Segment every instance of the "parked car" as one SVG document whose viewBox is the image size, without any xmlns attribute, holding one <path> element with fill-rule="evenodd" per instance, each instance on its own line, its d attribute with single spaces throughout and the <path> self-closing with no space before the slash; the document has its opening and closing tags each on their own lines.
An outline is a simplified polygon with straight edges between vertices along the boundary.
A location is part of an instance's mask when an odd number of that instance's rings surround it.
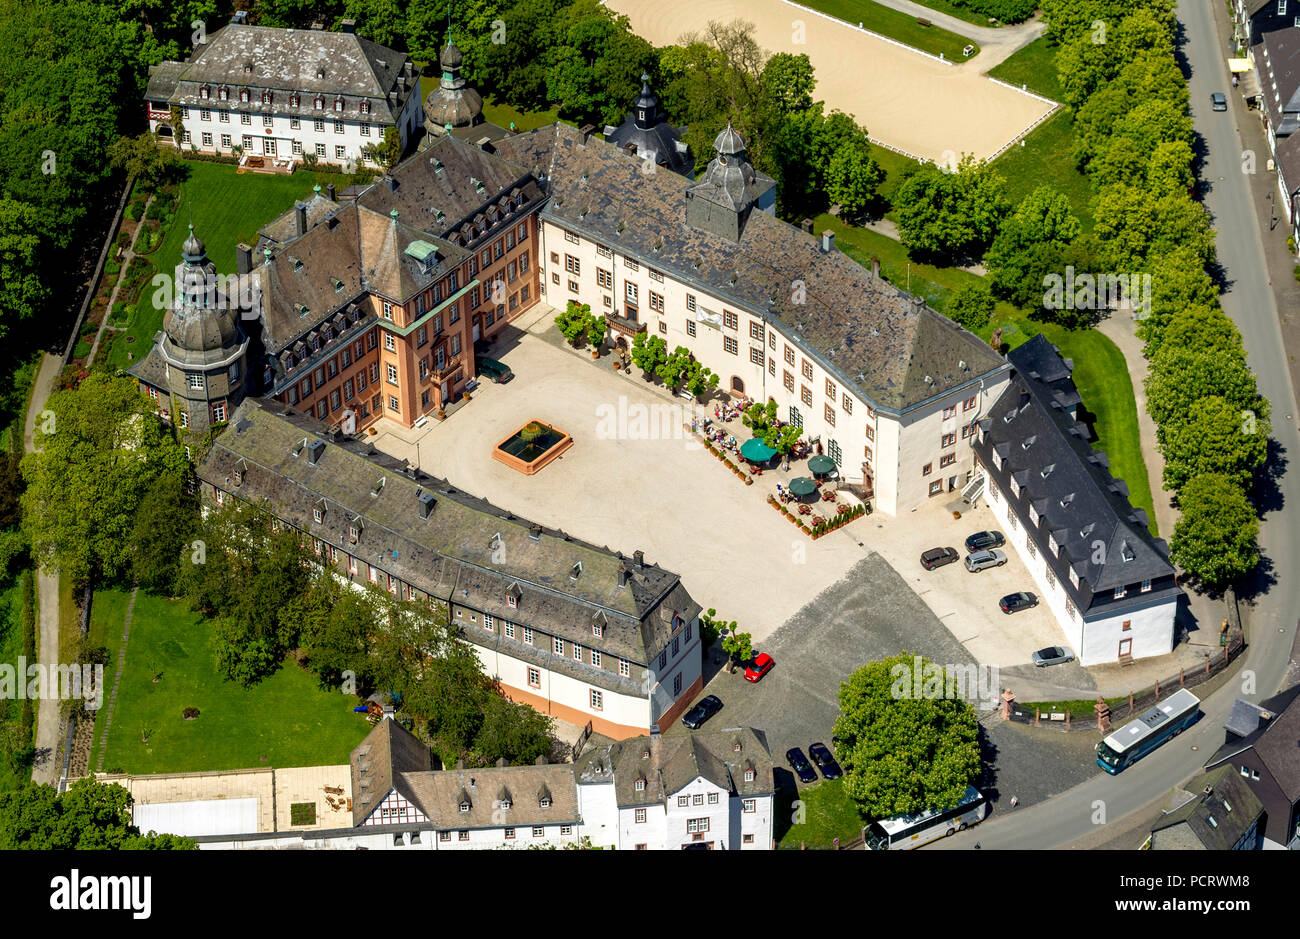
<svg viewBox="0 0 1300 939">
<path fill-rule="evenodd" d="M 689 729 L 696 730 L 713 715 L 719 711 L 723 705 L 720 699 L 713 695 L 708 695 L 683 716 L 682 721 L 683 725 Z"/>
<path fill-rule="evenodd" d="M 816 782 L 818 778 L 817 773 L 804 755 L 800 748 L 795 747 L 786 752 L 786 760 L 802 782 L 807 783 Z"/>
<path fill-rule="evenodd" d="M 1001 609 L 1006 615 L 1034 607 L 1038 604 L 1038 598 L 1032 592 L 1017 592 L 1003 597 L 999 603 Z"/>
<path fill-rule="evenodd" d="M 768 672 L 774 667 L 774 660 L 767 653 L 759 653 L 750 665 L 745 668 L 744 675 L 745 680 L 751 682 L 757 682 Z"/>
<path fill-rule="evenodd" d="M 830 750 L 821 741 L 811 744 L 808 751 L 812 760 L 821 771 L 824 778 L 831 780 L 839 778 L 842 774 L 840 767 Z"/>
<path fill-rule="evenodd" d="M 1227 107 L 1226 96 L 1222 93 L 1215 93 L 1211 94 L 1212 106 L 1213 111 L 1226 111 Z"/>
<path fill-rule="evenodd" d="M 937 547 L 925 551 L 921 556 L 921 565 L 927 570 L 932 570 L 953 562 L 960 558 L 958 553 L 953 547 Z"/>
<path fill-rule="evenodd" d="M 998 550 L 975 551 L 967 555 L 964 563 L 969 572 L 978 572 L 991 567 L 1001 566 L 1006 563 L 1006 555 Z"/>
<path fill-rule="evenodd" d="M 1005 538 L 1001 532 L 987 530 L 974 533 L 965 539 L 965 546 L 967 551 L 972 552 L 997 548 L 1005 545 Z"/>
<path fill-rule="evenodd" d="M 513 379 L 513 372 L 503 363 L 495 359 L 484 356 L 480 356 L 475 359 L 476 372 L 480 375 L 496 383 L 505 383 Z"/>
<path fill-rule="evenodd" d="M 1045 667 L 1053 665 L 1066 663 L 1074 660 L 1074 656 L 1067 648 L 1059 647 L 1048 647 L 1034 652 L 1031 657 L 1034 665 L 1038 667 Z"/>
</svg>

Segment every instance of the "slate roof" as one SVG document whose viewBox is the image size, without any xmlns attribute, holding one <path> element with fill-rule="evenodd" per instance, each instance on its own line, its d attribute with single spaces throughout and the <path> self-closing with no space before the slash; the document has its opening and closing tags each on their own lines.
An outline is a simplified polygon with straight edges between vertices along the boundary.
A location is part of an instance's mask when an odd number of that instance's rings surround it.
<svg viewBox="0 0 1300 939">
<path fill-rule="evenodd" d="M 1234 755 L 1253 748 L 1275 779 L 1287 799 L 1293 804 L 1300 802 L 1300 704 L 1295 703 L 1300 696 L 1300 683 L 1271 698 L 1260 702 L 1260 708 L 1273 715 L 1271 720 L 1261 721 L 1253 732 L 1246 736 L 1226 741 L 1206 763 L 1206 767 L 1214 767 Z"/>
<path fill-rule="evenodd" d="M 282 244 L 278 252 L 255 268 L 263 303 L 264 345 L 271 355 L 283 350 L 370 291 L 397 302 L 404 302 L 446 276 L 447 271 L 458 268 L 468 255 L 463 249 L 404 223 L 399 212 L 397 220 L 357 204 L 335 205 L 324 221 L 297 238 Z M 431 242 L 437 250 L 434 266 L 429 267 L 406 251 L 416 241 Z"/>
<path fill-rule="evenodd" d="M 802 350 L 846 384 L 856 386 L 867 401 L 890 412 L 904 411 L 1006 368 L 1004 360 L 983 341 L 870 272 L 839 251 L 822 252 L 820 239 L 760 211 L 751 212 L 739 243 L 686 225 L 686 189 L 692 182 L 675 173 L 642 173 L 642 161 L 595 137 L 582 144 L 580 131 L 560 123 L 500 141 L 496 152 L 522 166 L 541 166 L 550 197 L 542 216 L 556 224 L 618 249 L 752 314 L 780 320 Z M 804 303 L 797 303 L 791 284 L 805 284 Z"/>
<path fill-rule="evenodd" d="M 745 797 L 773 794 L 775 786 L 772 757 L 763 736 L 752 728 L 735 728 L 716 732 L 643 736 L 589 749 L 575 761 L 575 773 L 580 784 L 614 783 L 618 807 L 623 808 L 661 804 L 701 776 L 734 796 Z M 744 778 L 746 769 L 754 769 L 755 778 L 747 783 Z M 643 790 L 635 788 L 638 778 L 646 780 Z"/>
<path fill-rule="evenodd" d="M 1086 425 L 1076 422 L 1072 402 L 1078 403 L 1068 364 L 1041 334 L 1010 353 L 1016 375 L 979 425 L 983 434 L 973 445 L 983 466 L 1035 542 L 1044 559 L 1080 612 L 1110 613 L 1179 594 L 1165 544 L 1149 535 L 1145 513 L 1129 504 L 1126 485 L 1110 476 L 1106 456 L 1090 446 Z M 1114 589 L 1121 586 L 1130 587 L 1124 599 L 1114 599 Z M 1049 548 L 1049 534 L 1061 548 L 1058 555 Z M 1151 591 L 1140 592 L 1138 584 L 1151 579 Z M 1030 521 L 1031 506 L 1040 516 L 1037 526 Z M 1072 569 L 1081 581 L 1076 588 L 1069 578 Z M 1020 486 L 1019 498 L 1012 493 L 1012 479 Z M 1001 470 L 994 462 L 993 453 L 1001 456 Z"/>
<path fill-rule="evenodd" d="M 468 247 L 490 238 L 531 211 L 545 195 L 528 167 L 454 137 L 442 137 L 392 170 L 388 177 L 373 184 L 358 196 L 358 204 L 384 216 L 396 208 L 402 221 L 418 229 Z M 475 181 L 483 184 L 481 193 Z"/>
<path fill-rule="evenodd" d="M 1295 28 L 1270 31 L 1263 35 L 1256 57 L 1256 66 L 1259 71 L 1259 82 L 1270 124 L 1279 138 L 1291 135 L 1295 130 L 1300 129 L 1300 37 Z"/>
<path fill-rule="evenodd" d="M 328 432 L 324 424 L 274 401 L 245 401 L 235 412 L 229 426 L 198 465 L 200 479 L 255 504 L 268 499 L 278 516 L 296 528 L 366 561 L 424 592 L 643 665 L 671 640 L 674 614 L 688 622 L 700 609 L 681 585 L 678 575 L 648 563 L 638 569 L 619 554 L 535 525 L 410 467 L 413 479 L 402 470 L 405 464 L 370 449 L 368 444 Z M 612 669 L 585 668 L 582 679 L 608 687 L 622 684 Z M 419 517 L 419 494 L 431 493 L 435 503 L 427 520 Z M 319 461 L 312 465 L 304 442 L 325 441 Z M 495 640 L 483 629 L 467 629 L 465 638 L 480 644 Z M 350 522 L 359 516 L 365 521 L 358 543 L 349 541 Z M 607 621 L 601 639 L 592 635 L 592 620 L 599 611 Z M 241 486 L 233 486 L 234 468 L 242 459 L 247 467 Z M 517 585 L 522 592 L 516 609 L 508 606 L 507 591 Z M 618 571 L 632 567 L 625 587 L 618 586 Z M 324 504 L 323 521 L 315 523 L 313 509 Z M 547 667 L 558 666 L 563 656 L 545 658 Z M 578 561 L 583 567 L 576 581 L 569 574 Z"/>
<path fill-rule="evenodd" d="M 361 119 L 360 102 L 370 101 L 369 119 L 379 123 L 394 124 L 408 97 L 419 85 L 408 66 L 408 56 L 352 33 L 266 27 L 232 23 L 210 34 L 207 43 L 200 45 L 186 63 L 168 62 L 150 72 L 147 98 L 198 107 L 221 107 L 253 112 L 293 113 L 286 96 L 295 91 L 305 96 L 298 110 L 305 115 L 337 115 L 333 103 L 335 96 L 344 99 L 343 117 L 353 120 Z M 317 112 L 310 97 L 318 93 L 328 97 L 324 111 Z M 260 95 L 262 90 L 278 91 L 272 105 L 262 105 Z M 216 87 L 223 84 L 231 89 L 228 101 L 218 101 Z M 239 102 L 238 91 L 245 87 L 253 91 L 248 102 Z M 211 97 L 200 98 L 200 86 L 211 85 Z"/>
<path fill-rule="evenodd" d="M 255 249 L 254 263 L 260 263 L 262 251 L 268 246 L 273 248 L 298 237 L 297 226 L 297 206 L 291 208 L 263 226 L 258 232 L 259 237 Z M 339 203 L 330 199 L 322 193 L 314 193 L 305 203 L 307 210 L 306 228 L 310 229 L 340 208 Z"/>
<path fill-rule="evenodd" d="M 1229 765 L 1197 776 L 1186 784 L 1191 797 L 1176 809 L 1166 812 L 1152 827 L 1152 849 L 1178 849 L 1231 850 L 1263 813 L 1263 805 L 1250 788 Z"/>
<path fill-rule="evenodd" d="M 404 778 L 405 774 L 432 770 L 432 758 L 429 748 L 393 720 L 383 718 L 352 752 L 350 759 L 354 825 L 360 825 L 394 788 L 409 801 L 420 804 L 412 788 Z"/>
<path fill-rule="evenodd" d="M 681 138 L 681 129 L 669 124 L 658 98 L 650 89 L 648 75 L 642 74 L 642 87 L 624 121 L 616 128 L 606 128 L 605 137 L 608 142 L 625 149 L 631 146 L 640 159 L 649 159 L 652 153 L 656 164 L 686 176 L 691 175 L 695 164 Z M 645 113 L 645 118 L 638 117 L 638 113 Z"/>
</svg>

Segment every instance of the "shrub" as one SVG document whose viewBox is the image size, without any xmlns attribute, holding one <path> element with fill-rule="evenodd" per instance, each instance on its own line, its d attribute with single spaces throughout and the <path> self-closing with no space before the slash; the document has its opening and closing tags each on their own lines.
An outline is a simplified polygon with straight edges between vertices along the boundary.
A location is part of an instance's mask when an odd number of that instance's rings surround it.
<svg viewBox="0 0 1300 939">
<path fill-rule="evenodd" d="M 141 218 L 143 207 L 141 203 L 135 202 L 131 202 L 127 207 L 124 214 L 127 219 L 138 222 Z"/>
<path fill-rule="evenodd" d="M 185 720 L 194 720 L 199 716 L 200 710 L 196 707 L 191 706 L 184 708 L 182 715 Z"/>
<path fill-rule="evenodd" d="M 963 287 L 954 292 L 944 309 L 950 319 L 969 330 L 978 330 L 989 323 L 995 304 L 991 289 L 981 280 Z"/>
</svg>

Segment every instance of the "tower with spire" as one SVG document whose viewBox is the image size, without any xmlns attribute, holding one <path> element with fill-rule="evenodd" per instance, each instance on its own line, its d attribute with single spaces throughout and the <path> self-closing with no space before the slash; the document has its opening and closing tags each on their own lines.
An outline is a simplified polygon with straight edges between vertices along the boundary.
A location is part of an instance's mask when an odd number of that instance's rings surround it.
<svg viewBox="0 0 1300 939">
<path fill-rule="evenodd" d="M 702 178 L 686 190 L 686 216 L 689 225 L 736 241 L 740 240 L 751 211 L 755 209 L 771 214 L 775 212 L 775 181 L 750 165 L 744 140 L 730 123 L 714 140 L 716 155 L 709 164 Z"/>
<path fill-rule="evenodd" d="M 690 178 L 693 174 L 694 162 L 685 143 L 681 139 L 682 128 L 677 128 L 668 123 L 666 115 L 660 101 L 650 88 L 648 74 L 643 73 L 641 90 L 623 123 L 616 128 L 606 126 L 605 135 L 607 141 L 635 153 L 638 157 Z"/>
<path fill-rule="evenodd" d="M 147 357 L 128 370 L 150 389 L 150 397 L 159 397 L 155 392 L 169 394 L 171 408 L 181 426 L 198 435 L 207 431 L 213 424 L 226 421 L 245 396 L 249 339 L 239 324 L 242 311 L 241 291 L 226 291 L 191 222 L 172 283 L 174 294 L 162 326 Z"/>
<path fill-rule="evenodd" d="M 471 126 L 482 122 L 483 97 L 459 75 L 463 64 L 462 54 L 450 37 L 440 56 L 442 76 L 438 87 L 427 96 L 423 106 L 425 115 L 424 127 L 430 135 L 439 136 L 450 133 L 453 128 Z"/>
</svg>

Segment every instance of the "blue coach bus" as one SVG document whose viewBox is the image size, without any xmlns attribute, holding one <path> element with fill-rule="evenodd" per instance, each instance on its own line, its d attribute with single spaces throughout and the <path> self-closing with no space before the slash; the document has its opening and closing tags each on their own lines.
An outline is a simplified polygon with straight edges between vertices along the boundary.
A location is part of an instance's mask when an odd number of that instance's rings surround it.
<svg viewBox="0 0 1300 939">
<path fill-rule="evenodd" d="M 1114 775 L 1144 756 L 1191 725 L 1199 717 L 1200 700 L 1188 690 L 1180 689 L 1107 737 L 1097 745 L 1097 763 L 1108 773 Z"/>
</svg>

